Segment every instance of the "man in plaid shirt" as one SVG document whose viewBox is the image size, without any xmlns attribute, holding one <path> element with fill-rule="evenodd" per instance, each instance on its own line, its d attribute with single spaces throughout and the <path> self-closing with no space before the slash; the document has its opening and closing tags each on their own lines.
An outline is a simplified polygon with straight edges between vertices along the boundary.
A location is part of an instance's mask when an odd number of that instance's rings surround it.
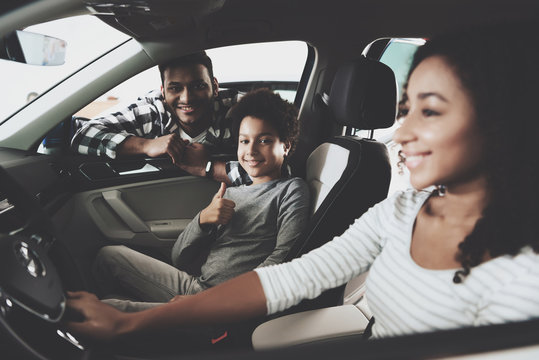
<svg viewBox="0 0 539 360">
<path fill-rule="evenodd" d="M 72 148 L 79 153 L 113 158 L 129 155 L 143 155 L 154 157 L 167 154 L 177 166 L 194 175 L 207 176 L 236 185 L 250 182 L 250 178 L 237 162 L 211 161 L 209 155 L 224 154 L 235 154 L 236 145 L 231 137 L 230 126 L 225 116 L 228 109 L 236 100 L 236 96 L 229 98 L 220 97 L 218 81 L 213 75 L 211 59 L 203 51 L 167 62 L 159 66 L 162 82 L 161 90 L 155 90 L 142 97 L 122 111 L 85 122 L 77 131 L 72 140 Z"/>
</svg>

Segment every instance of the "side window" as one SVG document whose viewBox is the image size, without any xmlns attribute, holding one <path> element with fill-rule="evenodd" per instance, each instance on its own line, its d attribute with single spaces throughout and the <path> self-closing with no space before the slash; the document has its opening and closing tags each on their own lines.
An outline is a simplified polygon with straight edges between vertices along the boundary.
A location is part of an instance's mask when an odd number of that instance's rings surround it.
<svg viewBox="0 0 539 360">
<path fill-rule="evenodd" d="M 298 41 L 283 41 L 285 42 L 258 43 L 225 47 L 207 50 L 208 54 L 212 60 L 214 75 L 218 80 L 220 89 L 232 88 L 244 93 L 254 89 L 263 87 L 268 88 L 278 93 L 285 99 L 293 103 L 297 100 L 296 95 L 304 69 L 311 69 L 307 65 L 309 50 L 306 43 Z M 149 92 L 161 88 L 161 78 L 157 65 L 142 72 L 120 84 L 96 99 L 74 114 L 75 117 L 90 119 L 122 110 Z M 47 135 L 38 149 L 39 153 L 49 153 L 61 151 L 66 142 L 64 124 L 60 124 Z"/>
<path fill-rule="evenodd" d="M 425 43 L 425 39 L 414 39 L 394 38 L 392 39 L 379 39 L 369 45 L 363 54 L 371 49 L 375 51 L 382 48 L 381 53 L 377 54 L 368 53 L 370 56 L 376 58 L 381 62 L 389 66 L 395 74 L 398 90 L 398 98 L 401 98 L 413 57 L 416 50 Z M 393 134 L 399 125 L 396 121 L 393 126 L 387 129 L 383 129 L 375 130 L 373 136 L 379 141 L 385 143 L 388 149 L 392 168 L 392 178 L 389 191 L 389 195 L 398 190 L 402 190 L 410 187 L 409 180 L 409 176 L 404 168 L 404 174 L 400 173 L 397 165 L 399 160 L 398 155 L 399 148 L 397 144 L 392 141 Z M 365 137 L 370 137 L 370 131 L 361 130 L 363 131 L 356 131 L 354 135 Z"/>
<path fill-rule="evenodd" d="M 241 92 L 245 92 L 262 87 L 269 88 L 278 93 L 285 99 L 294 103 L 296 92 L 307 60 L 308 48 L 306 43 L 297 41 L 288 41 L 284 42 L 260 43 L 225 47 L 207 50 L 207 54 L 212 60 L 214 76 L 218 79 L 220 89 L 234 88 Z M 160 75 L 157 66 L 143 72 L 112 89 L 75 114 L 80 117 L 91 118 L 118 110 L 130 104 L 139 97 L 154 89 L 159 89 L 161 85 Z"/>
<path fill-rule="evenodd" d="M 418 47 L 424 44 L 426 40 L 420 39 L 391 39 L 379 59 L 379 61 L 385 64 L 391 68 L 395 74 L 398 86 L 399 99 L 402 96 L 403 90 L 411 64 L 413 56 Z"/>
<path fill-rule="evenodd" d="M 282 98 L 294 103 L 297 89 L 307 60 L 308 48 L 306 43 L 298 41 L 285 41 L 283 42 L 263 43 L 240 45 L 213 49 L 206 51 L 214 63 L 214 74 L 222 88 L 234 88 L 240 91 L 245 92 L 262 87 L 268 88 L 280 94 Z"/>
<path fill-rule="evenodd" d="M 157 65 L 142 72 L 118 85 L 99 97 L 75 114 L 73 116 L 88 118 L 92 118 L 111 113 L 124 108 L 135 102 L 138 98 L 155 89 L 160 89 L 161 85 L 161 80 L 159 71 Z"/>
</svg>

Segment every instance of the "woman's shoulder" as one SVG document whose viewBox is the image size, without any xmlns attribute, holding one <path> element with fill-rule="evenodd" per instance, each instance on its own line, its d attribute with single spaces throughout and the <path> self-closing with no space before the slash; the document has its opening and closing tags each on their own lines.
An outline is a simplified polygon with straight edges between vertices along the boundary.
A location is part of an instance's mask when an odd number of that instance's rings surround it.
<svg viewBox="0 0 539 360">
<path fill-rule="evenodd" d="M 483 263 L 477 267 L 476 275 L 478 276 L 486 274 L 495 274 L 495 277 L 500 286 L 504 286 L 513 282 L 518 279 L 527 278 L 533 278 L 539 283 L 539 254 L 533 250 L 529 245 L 520 250 L 517 254 L 513 255 L 509 254 L 498 256 Z M 474 274 L 474 270 L 472 270 L 472 274 Z M 539 286 L 536 287 L 539 291 Z"/>
<path fill-rule="evenodd" d="M 523 271 L 528 273 L 532 273 L 539 278 L 539 254 L 530 246 L 526 246 L 521 249 L 519 253 L 513 257 L 509 256 L 507 257 L 511 259 L 512 264 L 516 267 L 520 268 L 522 272 Z"/>
<path fill-rule="evenodd" d="M 476 280 L 483 284 L 490 284 L 491 290 L 485 291 L 482 300 L 486 302 L 490 301 L 494 301 L 498 302 L 502 299 L 507 299 L 513 307 L 518 298 L 531 300 L 534 303 L 533 308 L 539 312 L 539 308 L 535 299 L 539 296 L 539 254 L 534 251 L 531 247 L 527 246 L 522 249 L 517 255 L 504 255 L 490 260 L 478 266 L 477 269 L 473 268 L 471 274 Z M 526 302 L 519 300 L 520 304 L 524 306 Z"/>
</svg>

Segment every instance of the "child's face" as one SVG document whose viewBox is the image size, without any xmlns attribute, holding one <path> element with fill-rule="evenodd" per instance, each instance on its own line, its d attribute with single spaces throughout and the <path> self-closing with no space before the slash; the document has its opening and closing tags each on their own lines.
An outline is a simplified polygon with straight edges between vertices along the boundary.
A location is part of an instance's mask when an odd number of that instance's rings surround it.
<svg viewBox="0 0 539 360">
<path fill-rule="evenodd" d="M 253 185 L 281 178 L 281 167 L 289 149 L 279 138 L 277 131 L 267 122 L 258 118 L 247 116 L 242 120 L 239 130 L 239 140 L 237 153 L 240 164 L 251 177 L 253 181 Z"/>
</svg>

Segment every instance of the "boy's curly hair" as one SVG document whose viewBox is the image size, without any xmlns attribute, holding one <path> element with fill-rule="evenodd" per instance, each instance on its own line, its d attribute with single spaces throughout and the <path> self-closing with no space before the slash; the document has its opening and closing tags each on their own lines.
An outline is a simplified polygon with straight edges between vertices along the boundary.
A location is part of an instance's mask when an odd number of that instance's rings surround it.
<svg viewBox="0 0 539 360">
<path fill-rule="evenodd" d="M 279 135 L 279 139 L 290 147 L 289 155 L 293 152 L 299 136 L 298 112 L 295 106 L 282 98 L 277 94 L 266 88 L 261 88 L 250 92 L 243 96 L 236 105 L 231 108 L 228 115 L 232 122 L 232 129 L 233 135 L 237 141 L 239 134 L 239 128 L 242 120 L 248 116 L 258 118 L 270 123 L 275 129 Z"/>
</svg>

